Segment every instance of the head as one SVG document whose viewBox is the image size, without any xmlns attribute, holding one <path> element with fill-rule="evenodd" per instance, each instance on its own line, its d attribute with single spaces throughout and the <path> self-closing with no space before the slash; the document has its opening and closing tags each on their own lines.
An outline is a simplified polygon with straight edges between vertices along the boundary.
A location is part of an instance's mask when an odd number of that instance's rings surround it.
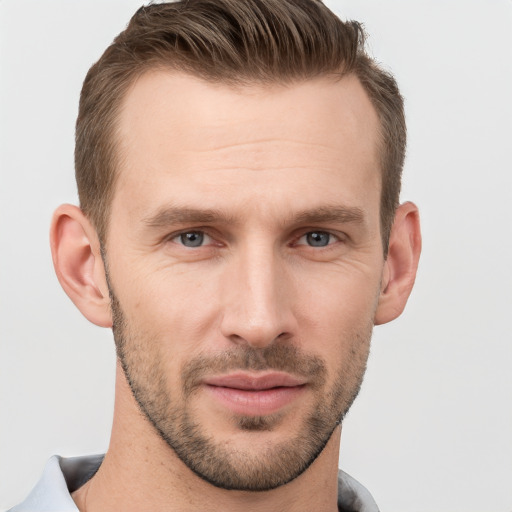
<svg viewBox="0 0 512 512">
<path fill-rule="evenodd" d="M 261 491 L 291 482 L 321 456 L 358 392 L 365 370 L 373 324 L 388 322 L 401 313 L 414 281 L 420 246 L 417 212 L 413 204 L 397 206 L 405 137 L 402 102 L 394 81 L 364 54 L 362 30 L 357 23 L 343 24 L 318 1 L 245 0 L 199 0 L 143 7 L 89 73 L 83 87 L 77 129 L 76 169 L 82 210 L 62 206 L 55 215 L 52 231 L 54 261 L 61 284 L 87 318 L 99 325 L 113 326 L 118 356 L 129 393 L 147 419 L 148 435 L 156 435 L 191 471 L 220 488 Z"/>
<path fill-rule="evenodd" d="M 385 254 L 395 210 L 398 204 L 406 143 L 406 130 L 403 101 L 394 78 L 375 63 L 365 51 L 365 37 L 362 26 L 354 21 L 344 23 L 318 0 L 254 0 L 240 2 L 236 0 L 197 0 L 148 5 L 140 8 L 123 31 L 89 71 L 83 85 L 76 128 L 75 169 L 81 208 L 92 221 L 103 243 L 107 232 L 110 208 L 122 155 L 118 148 L 117 128 L 120 111 L 126 93 L 136 80 L 149 70 L 162 69 L 184 72 L 209 82 L 240 86 L 251 84 L 291 84 L 326 76 L 336 79 L 352 74 L 359 80 L 379 116 L 379 160 L 381 176 L 380 220 L 383 249 Z"/>
</svg>

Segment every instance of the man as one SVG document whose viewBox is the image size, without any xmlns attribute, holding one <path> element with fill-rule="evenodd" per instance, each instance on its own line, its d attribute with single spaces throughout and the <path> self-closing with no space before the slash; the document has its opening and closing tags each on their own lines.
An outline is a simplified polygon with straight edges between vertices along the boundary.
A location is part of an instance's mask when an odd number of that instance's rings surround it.
<svg viewBox="0 0 512 512">
<path fill-rule="evenodd" d="M 52 253 L 58 280 L 77 307 L 92 323 L 113 329 L 118 358 L 114 420 L 110 446 L 104 458 L 51 459 L 39 484 L 23 504 L 11 510 L 77 510 L 89 512 L 119 510 L 268 510 L 291 511 L 378 510 L 369 492 L 337 468 L 342 420 L 359 391 L 365 369 L 373 325 L 391 321 L 402 312 L 414 282 L 420 249 L 418 211 L 412 203 L 397 205 L 406 142 L 402 100 L 393 78 L 378 68 L 364 52 L 364 39 L 358 23 L 343 23 L 316 0 L 191 0 L 143 7 L 87 74 L 82 91 L 76 134 L 76 174 L 81 208 L 65 204 L 56 210 L 51 229 Z"/>
</svg>

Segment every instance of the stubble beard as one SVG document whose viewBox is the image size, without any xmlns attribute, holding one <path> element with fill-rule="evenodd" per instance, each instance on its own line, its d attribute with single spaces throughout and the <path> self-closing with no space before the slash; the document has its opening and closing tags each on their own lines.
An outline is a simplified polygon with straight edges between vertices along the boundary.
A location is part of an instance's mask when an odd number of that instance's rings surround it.
<svg viewBox="0 0 512 512">
<path fill-rule="evenodd" d="M 182 396 L 179 401 L 169 393 L 165 369 L 157 350 L 151 351 L 152 347 L 158 347 L 158 342 L 133 331 L 122 311 L 119 301 L 109 286 L 113 319 L 113 330 L 117 354 L 134 397 L 141 410 L 160 436 L 188 468 L 201 478 L 219 488 L 244 491 L 268 491 L 292 481 L 305 471 L 317 458 L 348 411 L 359 391 L 366 367 L 373 324 L 369 321 L 366 331 L 353 336 L 349 353 L 345 362 L 332 386 L 326 390 L 327 372 L 325 362 L 320 358 L 304 354 L 290 344 L 277 342 L 263 349 L 255 349 L 241 346 L 220 355 L 198 357 L 185 364 L 181 371 L 182 388 L 175 393 Z M 265 444 L 259 447 L 257 453 L 236 447 L 228 441 L 221 442 L 206 433 L 205 428 L 191 417 L 191 408 L 186 406 L 199 390 L 202 377 L 237 370 L 261 371 L 266 370 L 282 371 L 306 377 L 311 390 L 317 398 L 315 408 L 307 414 L 295 434 L 285 441 Z M 247 431 L 248 445 L 255 443 L 249 438 L 254 432 L 271 431 L 283 420 L 281 413 L 263 416 L 239 416 L 232 418 L 239 431 Z"/>
</svg>

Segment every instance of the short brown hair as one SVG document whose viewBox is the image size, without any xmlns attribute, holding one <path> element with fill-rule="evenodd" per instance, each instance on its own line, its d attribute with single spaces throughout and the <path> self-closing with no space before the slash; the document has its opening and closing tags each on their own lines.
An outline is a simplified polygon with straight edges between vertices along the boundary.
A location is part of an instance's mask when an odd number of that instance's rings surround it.
<svg viewBox="0 0 512 512">
<path fill-rule="evenodd" d="M 94 224 L 101 241 L 105 241 L 119 158 L 116 148 L 117 117 L 126 91 L 138 76 L 151 69 L 164 68 L 185 72 L 209 81 L 236 85 L 302 81 L 322 76 L 341 77 L 351 72 L 358 77 L 376 110 L 381 123 L 380 140 L 382 183 L 380 215 L 383 246 L 386 254 L 390 230 L 398 202 L 406 141 L 406 132 L 403 101 L 394 78 L 376 65 L 366 52 L 364 32 L 360 24 L 353 21 L 343 22 L 318 0 L 183 0 L 178 2 L 154 4 L 142 7 L 134 15 L 125 30 L 121 32 L 89 71 L 83 85 L 76 128 L 75 169 L 81 208 Z"/>
</svg>

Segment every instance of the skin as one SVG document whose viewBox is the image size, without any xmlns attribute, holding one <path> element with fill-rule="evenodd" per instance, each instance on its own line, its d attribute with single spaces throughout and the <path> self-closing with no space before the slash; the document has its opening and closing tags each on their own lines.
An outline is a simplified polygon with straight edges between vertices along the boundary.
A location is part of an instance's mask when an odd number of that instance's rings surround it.
<svg viewBox="0 0 512 512">
<path fill-rule="evenodd" d="M 89 320 L 101 326 L 113 326 L 108 285 L 116 297 L 125 320 L 115 328 L 117 346 L 125 351 L 124 365 L 151 414 L 158 410 L 149 403 L 160 392 L 169 411 L 186 411 L 203 433 L 244 473 L 243 461 L 249 461 L 248 468 L 269 465 L 282 445 L 294 450 L 305 431 L 305 422 L 342 381 L 344 394 L 330 405 L 340 416 L 349 406 L 364 373 L 372 326 L 395 319 L 403 310 L 414 281 L 420 250 L 418 211 L 411 202 L 399 207 L 391 235 L 388 258 L 383 258 L 379 219 L 380 185 L 377 115 L 358 80 L 350 75 L 339 81 L 320 79 L 292 85 L 254 86 L 235 89 L 170 72 L 154 71 L 142 76 L 127 93 L 119 121 L 119 149 L 122 161 L 113 201 L 105 250 L 109 271 L 108 284 L 96 232 L 77 207 L 65 204 L 56 211 L 52 226 L 52 251 L 57 274 L 66 292 Z M 72 496 L 80 510 L 210 510 L 272 510 L 336 510 L 340 428 L 333 413 L 325 447 L 305 472 L 274 489 L 260 492 L 221 489 L 195 474 L 160 435 L 137 404 L 123 370 L 118 363 L 114 420 L 110 448 L 98 473 Z M 202 383 L 185 400 L 182 371 L 192 362 L 204 357 L 207 377 L 221 373 L 211 362 L 220 355 L 234 356 L 245 351 L 261 354 L 278 346 L 290 347 L 303 358 L 322 362 L 323 378 L 309 374 L 297 395 L 272 414 L 261 414 L 269 429 L 241 429 L 240 418 L 252 420 L 256 413 L 233 412 Z M 203 244 L 186 248 L 181 235 L 194 232 L 203 235 Z M 312 245 L 312 233 L 321 233 L 322 245 Z M 258 369 L 244 369 L 244 375 L 258 375 Z"/>
</svg>

